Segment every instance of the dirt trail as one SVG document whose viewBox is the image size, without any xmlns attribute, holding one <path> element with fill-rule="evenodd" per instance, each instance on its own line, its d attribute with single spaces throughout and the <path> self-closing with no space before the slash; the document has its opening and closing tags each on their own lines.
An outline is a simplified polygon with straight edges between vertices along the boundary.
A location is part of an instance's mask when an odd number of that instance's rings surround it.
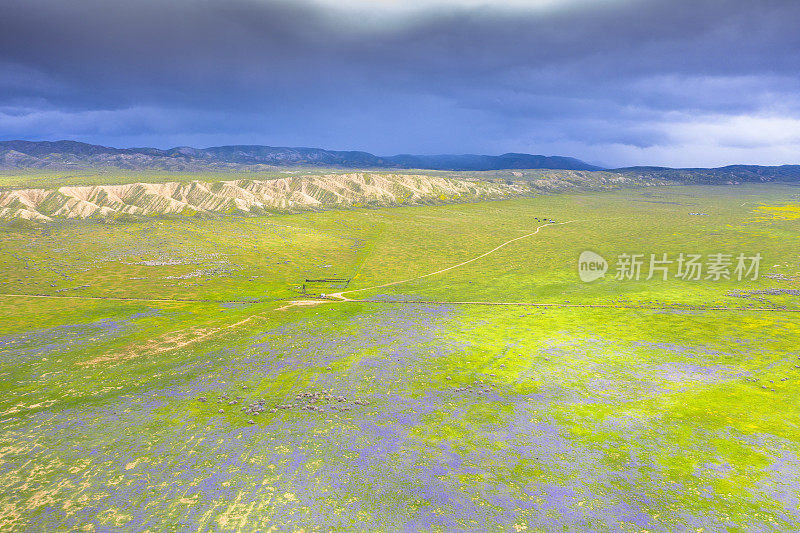
<svg viewBox="0 0 800 533">
<path fill-rule="evenodd" d="M 516 241 L 538 234 L 541 229 L 548 226 L 568 224 L 579 221 L 572 220 L 566 222 L 545 224 L 536 228 L 534 232 L 509 240 L 482 254 L 463 262 L 430 273 L 415 277 L 373 286 L 327 294 L 326 299 L 336 301 L 379 304 L 419 304 L 452 305 L 503 306 L 550 308 L 583 308 L 606 309 L 630 309 L 668 311 L 704 311 L 751 312 L 777 312 L 800 313 L 800 309 L 775 308 L 763 307 L 737 307 L 715 306 L 679 307 L 666 305 L 660 306 L 647 305 L 603 304 L 536 303 L 528 302 L 488 301 L 455 301 L 421 300 L 362 300 L 347 298 L 345 294 L 352 293 L 402 284 L 440 274 L 471 263 L 487 256 Z"/>
<path fill-rule="evenodd" d="M 577 221 L 573 220 L 560 223 L 550 223 L 537 227 L 535 231 L 507 241 L 484 253 L 466 261 L 430 273 L 415 277 L 373 286 L 328 294 L 327 297 L 345 301 L 360 301 L 358 300 L 352 300 L 344 296 L 345 293 L 351 293 L 397 285 L 425 278 L 443 273 L 463 266 L 483 258 L 516 241 L 530 237 L 539 233 L 541 229 L 548 226 L 568 224 Z"/>
<path fill-rule="evenodd" d="M 763 307 L 689 306 L 679 307 L 667 305 L 659 306 L 646 305 L 600 304 L 544 303 L 495 301 L 443 301 L 421 300 L 398 300 L 388 301 L 351 299 L 343 295 L 347 294 L 397 285 L 441 274 L 479 260 L 514 242 L 538 234 L 541 229 L 548 226 L 569 224 L 579 220 L 573 220 L 565 222 L 544 224 L 532 232 L 509 240 L 484 253 L 457 264 L 422 275 L 406 279 L 373 286 L 327 294 L 324 298 L 299 300 L 284 298 L 248 300 L 178 299 L 65 295 L 0 294 L 0 297 L 75 299 L 173 303 L 262 303 L 283 301 L 287 304 L 273 310 L 284 311 L 293 307 L 304 307 L 336 302 L 347 302 L 377 304 L 430 304 L 453 305 L 505 306 L 549 308 L 637 309 L 642 310 L 677 311 L 775 312 L 800 313 L 800 309 Z M 203 331 L 196 337 L 198 341 L 226 328 L 214 328 L 209 334 Z M 237 327 L 260 315 L 254 315 L 229 327 Z M 187 343 L 180 341 L 173 348 L 193 344 L 196 340 Z"/>
<path fill-rule="evenodd" d="M 286 305 L 273 310 L 284 311 L 293 307 L 304 307 L 339 302 L 348 302 L 384 305 L 423 304 L 532 307 L 537 308 L 569 308 L 624 309 L 670 311 L 699 311 L 800 313 L 800 309 L 731 307 L 717 306 L 687 306 L 683 307 L 669 306 L 610 304 L 535 303 L 527 302 L 479 301 L 388 300 L 384 301 L 350 299 L 345 294 L 398 285 L 444 273 L 482 259 L 512 243 L 538 234 L 541 229 L 548 226 L 570 224 L 576 220 L 566 222 L 545 224 L 536 228 L 533 232 L 508 240 L 486 252 L 465 261 L 423 275 L 378 285 L 328 294 L 325 298 L 300 300 L 277 299 L 249 300 L 172 299 L 63 295 L 0 294 L 1 297 L 50 298 L 179 303 L 184 302 L 211 303 L 261 303 L 269 301 L 285 301 Z M 151 340 L 144 345 L 119 353 L 106 354 L 80 364 L 88 366 L 106 362 L 116 362 L 141 356 L 151 356 L 189 346 L 230 329 L 235 329 L 255 319 L 266 319 L 263 313 L 257 313 L 229 325 L 207 328 L 194 327 L 176 331 Z"/>
<path fill-rule="evenodd" d="M 275 311 L 282 311 L 294 307 L 305 307 L 314 306 L 327 303 L 329 301 L 320 299 L 316 299 L 314 300 L 296 300 L 288 301 L 286 305 L 275 309 Z"/>
<path fill-rule="evenodd" d="M 119 362 L 145 356 L 152 356 L 189 346 L 222 332 L 239 327 L 255 319 L 268 319 L 264 314 L 258 313 L 231 324 L 215 327 L 192 327 L 172 332 L 150 340 L 143 345 L 132 347 L 123 352 L 104 354 L 87 361 L 77 363 L 81 366 L 91 366 L 106 362 Z"/>
</svg>

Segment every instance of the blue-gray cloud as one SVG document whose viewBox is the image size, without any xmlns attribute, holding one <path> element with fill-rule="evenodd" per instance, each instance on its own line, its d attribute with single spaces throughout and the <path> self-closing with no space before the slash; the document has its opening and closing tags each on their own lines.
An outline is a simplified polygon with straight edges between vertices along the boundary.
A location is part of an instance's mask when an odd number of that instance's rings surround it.
<svg viewBox="0 0 800 533">
<path fill-rule="evenodd" d="M 114 145 L 255 143 L 305 145 L 379 152 L 490 152 L 551 150 L 611 164 L 719 164 L 729 162 L 800 162 L 800 31 L 800 4 L 795 0 L 694 0 L 621 0 L 605 2 L 555 2 L 549 7 L 533 8 L 520 1 L 505 8 L 437 2 L 436 7 L 376 13 L 363 3 L 340 9 L 324 3 L 241 0 L 178 0 L 171 2 L 119 0 L 5 0 L 0 21 L 0 138 L 71 138 Z"/>
</svg>

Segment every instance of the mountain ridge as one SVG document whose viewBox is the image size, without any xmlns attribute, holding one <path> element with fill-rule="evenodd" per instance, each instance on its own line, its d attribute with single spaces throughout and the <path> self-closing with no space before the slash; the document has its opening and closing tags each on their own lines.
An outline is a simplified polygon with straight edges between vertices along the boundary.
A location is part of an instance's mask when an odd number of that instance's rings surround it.
<svg viewBox="0 0 800 533">
<path fill-rule="evenodd" d="M 470 172 L 485 174 L 494 172 L 495 177 L 511 177 L 512 171 L 553 171 L 608 172 L 635 180 L 659 180 L 678 183 L 723 185 L 750 182 L 779 182 L 800 183 L 800 165 L 765 166 L 740 164 L 714 168 L 675 168 L 656 166 L 640 166 L 606 169 L 592 165 L 571 157 L 508 153 L 496 156 L 469 154 L 449 154 L 427 155 L 402 154 L 391 156 L 378 156 L 364 151 L 341 151 L 301 147 L 273 147 L 261 145 L 231 145 L 202 148 L 181 146 L 165 149 L 144 147 L 118 148 L 67 140 L 55 141 L 35 141 L 13 140 L 0 142 L 0 170 L 91 171 L 110 169 L 131 171 L 200 172 L 257 172 L 304 168 L 389 171 L 402 170 Z"/>
<path fill-rule="evenodd" d="M 538 179 L 514 181 L 499 179 L 488 180 L 460 179 L 438 175 L 359 172 L 335 174 L 304 175 L 262 180 L 243 178 L 232 180 L 172 182 L 137 182 L 103 185 L 66 185 L 47 188 L 18 188 L 0 189 L 0 222 L 17 221 L 51 222 L 55 219 L 107 219 L 161 216 L 198 216 L 215 214 L 264 215 L 349 207 L 383 207 L 508 199 L 545 193 L 586 190 L 611 190 L 625 187 L 664 184 L 656 181 L 646 183 L 612 173 L 580 171 L 552 171 L 553 175 Z"/>
<path fill-rule="evenodd" d="M 182 146 L 165 149 L 143 147 L 137 148 L 118 148 L 67 140 L 55 141 L 34 141 L 13 140 L 0 142 L 0 168 L 17 168 L 58 169 L 79 166 L 109 166 L 135 170 L 190 170 L 215 169 L 238 170 L 261 165 L 283 167 L 312 166 L 324 167 L 439 170 L 452 171 L 476 171 L 526 169 L 583 170 L 603 170 L 573 157 L 508 153 L 497 156 L 472 154 L 450 154 L 428 155 L 401 154 L 390 156 L 379 156 L 363 151 L 341 151 L 302 147 L 275 147 L 260 145 L 231 145 L 202 148 Z"/>
</svg>

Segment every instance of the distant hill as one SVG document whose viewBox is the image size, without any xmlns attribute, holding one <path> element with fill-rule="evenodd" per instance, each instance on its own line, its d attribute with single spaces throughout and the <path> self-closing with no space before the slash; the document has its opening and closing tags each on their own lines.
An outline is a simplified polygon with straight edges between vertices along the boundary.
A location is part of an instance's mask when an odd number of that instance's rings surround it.
<svg viewBox="0 0 800 533">
<path fill-rule="evenodd" d="M 200 149 L 189 147 L 178 147 L 165 150 L 153 148 L 115 148 L 70 141 L 16 141 L 0 141 L 0 168 L 62 169 L 102 167 L 114 167 L 132 170 L 163 170 L 186 171 L 217 170 L 245 170 L 250 167 L 264 166 L 279 167 L 310 167 L 376 169 L 408 169 L 474 171 L 525 169 L 602 170 L 575 158 L 511 153 L 498 156 L 478 155 L 413 155 L 407 154 L 383 157 L 360 151 L 336 151 L 313 148 L 293 148 L 250 145 L 223 146 Z"/>
<path fill-rule="evenodd" d="M 783 182 L 800 183 L 800 165 L 769 166 L 735 165 L 718 168 L 674 168 L 643 166 L 607 170 L 570 157 L 508 153 L 498 156 L 467 154 L 416 155 L 408 154 L 380 156 L 360 151 L 339 151 L 310 148 L 275 147 L 256 145 L 236 145 L 205 148 L 177 147 L 164 150 L 155 148 L 116 148 L 71 141 L 15 141 L 0 141 L 0 170 L 70 170 L 87 171 L 105 169 L 116 169 L 136 171 L 199 172 L 226 172 L 259 171 L 294 168 L 381 170 L 433 170 L 483 173 L 473 177 L 485 179 L 489 173 L 498 178 L 518 178 L 519 171 L 571 171 L 590 172 L 605 171 L 636 182 L 662 181 L 695 184 L 732 184 L 750 182 Z"/>
<path fill-rule="evenodd" d="M 695 184 L 732 184 L 752 182 L 800 182 L 800 165 L 767 166 L 745 165 L 733 165 L 719 168 L 693 168 L 677 169 L 661 167 L 633 167 L 616 169 L 610 172 L 619 173 L 634 179 L 655 179 Z"/>
<path fill-rule="evenodd" d="M 570 157 L 533 155 L 518 153 L 507 153 L 499 156 L 473 155 L 433 155 L 429 156 L 411 155 L 399 155 L 385 158 L 390 162 L 400 168 L 415 168 L 437 170 L 472 171 L 506 170 L 515 169 L 601 170 L 603 169 Z"/>
</svg>

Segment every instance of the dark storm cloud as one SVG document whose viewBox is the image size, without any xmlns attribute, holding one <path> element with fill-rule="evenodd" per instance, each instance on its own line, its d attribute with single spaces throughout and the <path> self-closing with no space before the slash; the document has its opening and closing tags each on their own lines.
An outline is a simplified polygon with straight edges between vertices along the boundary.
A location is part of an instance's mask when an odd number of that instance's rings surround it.
<svg viewBox="0 0 800 533">
<path fill-rule="evenodd" d="M 126 145 L 139 140 L 164 145 L 183 141 L 291 143 L 379 151 L 503 151 L 507 149 L 574 148 L 578 157 L 598 157 L 609 144 L 636 149 L 677 146 L 692 136 L 683 125 L 699 121 L 723 123 L 736 117 L 800 117 L 800 31 L 800 1 L 695 0 L 618 0 L 570 3 L 547 8 L 447 7 L 382 13 L 363 7 L 336 9 L 327 4 L 233 0 L 152 2 L 116 1 L 4 0 L 0 20 L 0 137 L 69 136 Z M 739 148 L 764 144 L 750 137 L 724 141 Z M 794 122 L 784 123 L 787 146 L 794 146 Z M 621 163 L 634 155 L 617 153 Z"/>
</svg>

